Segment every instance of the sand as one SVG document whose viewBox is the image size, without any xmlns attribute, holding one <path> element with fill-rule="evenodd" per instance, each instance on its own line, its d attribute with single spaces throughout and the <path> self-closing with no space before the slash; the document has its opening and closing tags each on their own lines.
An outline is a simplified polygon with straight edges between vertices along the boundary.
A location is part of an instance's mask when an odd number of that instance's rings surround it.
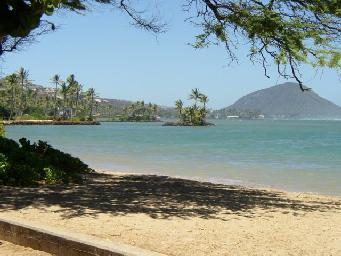
<svg viewBox="0 0 341 256">
<path fill-rule="evenodd" d="M 111 241 L 117 241 L 169 255 L 312 255 L 341 255 L 341 198 L 301 193 L 292 193 L 270 190 L 255 189 L 238 186 L 222 185 L 150 175 L 130 175 L 97 173 L 89 175 L 82 185 L 55 185 L 32 188 L 22 188 L 0 187 L 0 217 L 18 221 L 23 221 L 44 229 L 78 232 Z"/>
<path fill-rule="evenodd" d="M 0 256 L 47 256 L 52 255 L 44 252 L 21 246 L 16 245 L 5 241 L 1 241 L 0 239 Z"/>
</svg>

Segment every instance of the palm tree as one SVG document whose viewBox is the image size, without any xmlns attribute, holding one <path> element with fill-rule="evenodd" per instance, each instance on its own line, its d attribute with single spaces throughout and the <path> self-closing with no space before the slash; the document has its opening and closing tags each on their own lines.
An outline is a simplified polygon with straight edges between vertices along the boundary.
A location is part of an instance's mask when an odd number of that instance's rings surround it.
<svg viewBox="0 0 341 256">
<path fill-rule="evenodd" d="M 38 92 L 35 90 L 32 95 L 32 101 L 34 106 L 36 107 L 38 103 Z"/>
<path fill-rule="evenodd" d="M 67 96 L 69 88 L 65 82 L 62 82 L 61 85 L 61 92 L 63 96 L 63 115 L 65 118 L 65 107 L 67 103 Z"/>
<path fill-rule="evenodd" d="M 76 75 L 72 74 L 68 76 L 66 80 L 66 82 L 67 82 L 69 86 L 71 86 L 76 82 L 75 77 L 75 76 Z"/>
<path fill-rule="evenodd" d="M 208 101 L 209 101 L 208 96 L 207 96 L 203 94 L 201 94 L 200 97 L 200 102 L 204 103 L 203 104 L 203 107 L 206 111 L 206 105 Z"/>
<path fill-rule="evenodd" d="M 52 77 L 51 82 L 55 84 L 54 101 L 54 119 L 56 119 L 57 105 L 57 97 L 58 85 L 59 85 L 61 81 L 60 80 L 60 76 L 57 74 L 56 74 Z"/>
<path fill-rule="evenodd" d="M 146 112 L 148 112 L 149 117 L 154 111 L 155 113 L 153 106 L 153 105 L 150 101 L 148 104 L 148 109 L 147 107 Z"/>
<path fill-rule="evenodd" d="M 29 72 L 22 67 L 21 67 L 18 72 L 18 78 L 20 81 L 21 87 L 20 104 L 20 115 L 22 115 L 24 110 L 25 108 L 26 110 L 27 102 L 25 89 L 28 89 L 24 87 L 27 83 L 28 78 L 29 74 Z"/>
<path fill-rule="evenodd" d="M 10 121 L 12 118 L 14 113 L 15 103 L 15 96 L 16 98 L 15 92 L 18 81 L 18 75 L 14 73 L 9 76 L 8 76 L 7 80 L 11 88 L 11 105 L 9 119 Z"/>
<path fill-rule="evenodd" d="M 49 115 L 48 114 L 48 112 L 50 108 L 49 108 L 51 100 L 50 101 L 50 97 L 51 96 L 47 95 L 42 99 L 43 102 L 41 103 L 45 103 L 44 112 L 45 116 Z"/>
<path fill-rule="evenodd" d="M 190 96 L 189 94 L 189 99 L 191 99 L 195 100 L 195 102 L 194 106 L 196 109 L 197 105 L 197 102 L 200 97 L 201 94 L 198 88 L 194 88 L 196 89 L 192 89 Z"/>
<path fill-rule="evenodd" d="M 176 101 L 175 104 L 176 108 L 179 112 L 180 116 L 182 113 L 183 103 L 184 102 L 180 99 Z"/>
<path fill-rule="evenodd" d="M 197 112 L 199 121 L 201 124 L 205 123 L 205 121 L 207 114 L 207 110 L 205 108 L 201 108 L 198 110 L 198 114 Z"/>
<path fill-rule="evenodd" d="M 69 106 L 72 110 L 73 108 L 73 103 L 75 99 L 76 98 L 74 94 L 76 93 L 76 85 L 77 81 L 75 80 L 75 76 L 76 75 L 72 74 L 68 76 L 66 80 L 68 87 L 68 92 L 70 96 L 69 99 Z"/>
<path fill-rule="evenodd" d="M 77 115 L 78 107 L 80 96 L 80 94 L 82 90 L 82 85 L 80 85 L 77 81 L 74 86 L 75 86 L 76 94 L 76 101 L 75 112 L 76 117 Z"/>
<path fill-rule="evenodd" d="M 194 122 L 196 112 L 195 109 L 196 111 L 196 106 L 190 106 L 188 110 L 189 114 L 190 123 L 193 124 Z"/>
<path fill-rule="evenodd" d="M 182 116 L 181 114 L 180 119 L 182 123 L 186 123 L 190 122 L 190 118 L 189 107 L 184 107 L 182 110 Z"/>
<path fill-rule="evenodd" d="M 157 104 L 153 104 L 153 105 L 152 109 L 154 114 L 156 114 L 158 109 L 158 108 Z"/>
<path fill-rule="evenodd" d="M 93 117 L 93 108 L 94 102 L 95 92 L 94 88 L 90 88 L 87 92 L 88 99 L 90 100 L 90 111 L 89 116 L 91 120 Z"/>
</svg>

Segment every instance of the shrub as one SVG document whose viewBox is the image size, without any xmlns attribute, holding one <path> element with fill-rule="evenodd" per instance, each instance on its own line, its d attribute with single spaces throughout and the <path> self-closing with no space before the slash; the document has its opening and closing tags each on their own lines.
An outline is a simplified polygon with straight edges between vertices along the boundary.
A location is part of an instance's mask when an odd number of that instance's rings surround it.
<svg viewBox="0 0 341 256">
<path fill-rule="evenodd" d="M 81 181 L 80 174 L 89 172 L 91 169 L 78 158 L 72 157 L 71 155 L 55 149 L 45 142 L 41 141 L 31 144 L 30 141 L 25 138 L 19 139 L 20 145 L 13 140 L 2 137 L 0 139 L 0 183 L 6 185 L 18 185 L 22 186 L 34 184 L 38 182 L 52 183 L 69 182 L 77 182 Z"/>
<path fill-rule="evenodd" d="M 0 137 L 4 137 L 5 135 L 5 131 L 4 126 L 1 120 L 0 121 Z"/>
<path fill-rule="evenodd" d="M 5 182 L 6 177 L 7 179 L 6 175 L 9 165 L 7 158 L 4 154 L 0 153 L 0 185 L 4 184 Z"/>
<path fill-rule="evenodd" d="M 8 119 L 10 115 L 10 110 L 4 107 L 5 106 L 0 106 L 0 116 L 4 119 Z"/>
</svg>

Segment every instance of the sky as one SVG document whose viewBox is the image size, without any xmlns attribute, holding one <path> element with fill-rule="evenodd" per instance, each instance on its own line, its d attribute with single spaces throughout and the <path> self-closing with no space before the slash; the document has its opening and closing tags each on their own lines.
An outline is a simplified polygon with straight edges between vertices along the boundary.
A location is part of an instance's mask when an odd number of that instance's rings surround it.
<svg viewBox="0 0 341 256">
<path fill-rule="evenodd" d="M 194 42 L 196 36 L 200 30 L 185 20 L 187 16 L 182 10 L 180 0 L 170 1 L 162 0 L 159 8 L 161 15 L 167 23 L 167 32 L 157 36 L 132 26 L 128 18 L 117 10 L 111 10 L 95 7 L 93 11 L 82 15 L 65 12 L 59 13 L 50 18 L 60 28 L 55 32 L 40 37 L 39 41 L 29 46 L 23 51 L 6 55 L 0 64 L 2 76 L 11 73 L 22 67 L 28 70 L 33 83 L 48 86 L 52 86 L 50 79 L 54 74 L 59 74 L 64 80 L 70 74 L 75 74 L 77 80 L 86 88 L 94 87 L 100 97 L 130 100 L 141 100 L 167 106 L 173 106 L 176 99 L 187 100 L 191 88 L 198 88 L 209 97 L 209 107 L 215 109 L 229 106 L 239 98 L 253 91 L 279 84 L 288 81 L 278 76 L 274 68 L 270 67 L 271 78 L 266 78 L 260 65 L 251 63 L 247 57 L 247 46 L 241 44 L 236 51 L 239 61 L 230 65 L 226 51 L 222 47 L 216 46 L 198 50 L 192 48 L 189 44 Z M 341 106 L 341 84 L 340 77 L 335 70 L 321 70 L 317 72 L 310 68 L 304 66 L 302 70 L 304 83 L 310 87 L 321 96 Z"/>
</svg>

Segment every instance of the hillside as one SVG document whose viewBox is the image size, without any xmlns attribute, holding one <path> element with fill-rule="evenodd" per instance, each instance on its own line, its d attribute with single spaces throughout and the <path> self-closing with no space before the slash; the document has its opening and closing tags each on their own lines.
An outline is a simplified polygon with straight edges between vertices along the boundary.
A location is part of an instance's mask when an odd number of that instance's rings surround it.
<svg viewBox="0 0 341 256">
<path fill-rule="evenodd" d="M 268 117 L 299 118 L 341 118 L 341 108 L 333 103 L 321 97 L 312 90 L 302 92 L 297 83 L 287 83 L 278 85 L 251 93 L 239 99 L 232 105 L 219 111 L 233 110 L 242 111 L 249 111 L 258 112 Z"/>
<path fill-rule="evenodd" d="M 115 108 L 122 108 L 131 104 L 132 103 L 134 103 L 132 101 L 124 100 L 117 99 L 103 98 L 97 96 L 95 100 L 100 103 L 106 103 L 111 105 Z M 54 95 L 55 90 L 54 87 L 48 87 L 35 84 L 31 84 L 27 87 L 31 90 L 36 92 L 40 95 L 48 95 L 51 97 L 55 96 Z"/>
<path fill-rule="evenodd" d="M 116 115 L 120 115 L 124 113 L 124 108 L 129 106 L 134 102 L 132 101 L 119 99 L 105 98 L 95 95 L 95 105 L 94 110 L 96 117 L 109 118 Z M 44 101 L 48 98 L 52 104 L 55 93 L 55 88 L 53 87 L 38 85 L 39 84 L 28 83 L 26 88 L 30 91 L 36 102 L 40 100 Z M 174 108 L 163 106 L 158 106 L 158 116 L 165 118 L 171 118 L 177 116 L 177 112 Z M 3 102 L 2 106 L 0 100 L 0 114 L 5 111 L 8 116 L 9 107 L 5 108 L 4 106 L 9 102 Z M 0 93 L 5 91 L 5 87 L 1 85 L 4 81 L 4 79 L 0 77 Z M 59 91 L 57 98 L 61 101 L 63 97 Z M 85 94 L 81 94 L 80 99 L 84 98 Z M 75 97 L 68 95 L 68 99 L 69 98 Z M 4 116 L 6 114 L 1 114 Z"/>
</svg>

